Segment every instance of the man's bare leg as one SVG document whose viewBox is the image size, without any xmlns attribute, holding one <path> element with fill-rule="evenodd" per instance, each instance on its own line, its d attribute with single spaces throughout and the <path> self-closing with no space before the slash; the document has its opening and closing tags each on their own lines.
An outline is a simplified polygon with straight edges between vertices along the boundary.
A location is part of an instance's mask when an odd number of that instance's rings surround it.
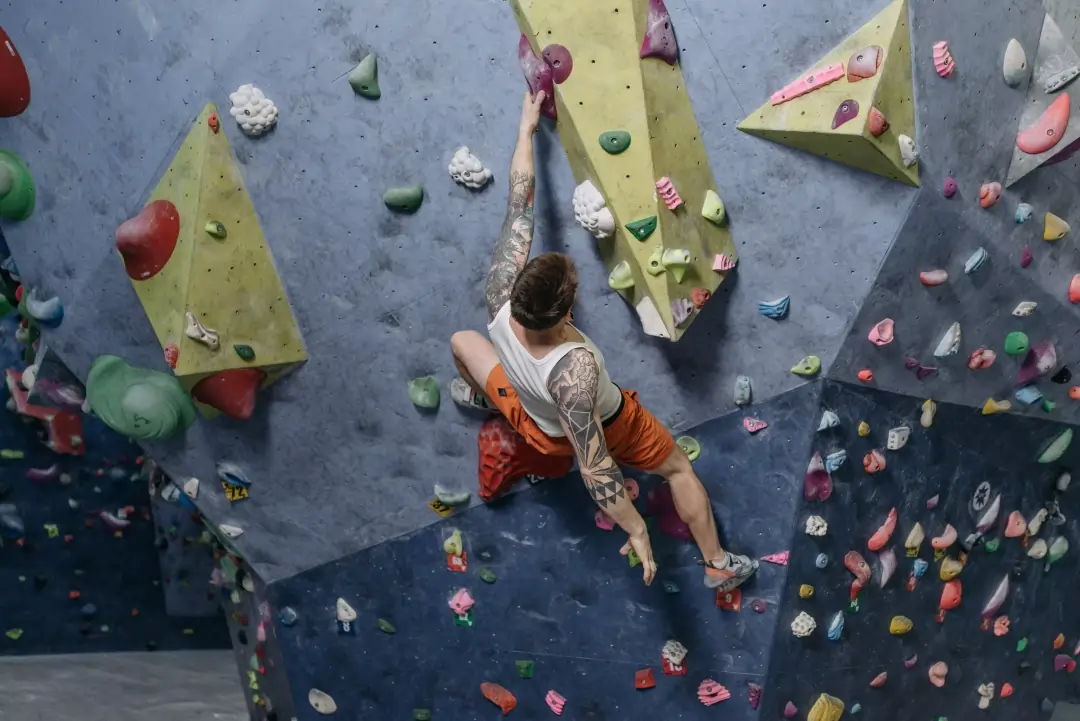
<svg viewBox="0 0 1080 721">
<path fill-rule="evenodd" d="M 486 383 L 491 370 L 500 362 L 491 342 L 478 332 L 469 330 L 455 332 L 451 338 L 451 348 L 456 366 L 462 378 L 487 404 L 491 408 L 496 407 L 486 393 Z"/>
<path fill-rule="evenodd" d="M 677 446 L 659 467 L 650 471 L 665 478 L 670 485 L 673 501 L 677 512 L 682 521 L 687 524 L 707 566 L 722 571 L 730 568 L 735 577 L 730 579 L 716 578 L 719 584 L 733 589 L 756 570 L 756 563 L 749 558 L 727 553 L 720 544 L 715 520 L 707 493 L 685 453 Z"/>
</svg>

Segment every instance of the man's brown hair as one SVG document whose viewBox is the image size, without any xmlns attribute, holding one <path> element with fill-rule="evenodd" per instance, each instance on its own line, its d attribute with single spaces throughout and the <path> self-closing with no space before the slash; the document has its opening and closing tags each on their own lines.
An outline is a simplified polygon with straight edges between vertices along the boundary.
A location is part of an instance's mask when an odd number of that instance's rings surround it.
<svg viewBox="0 0 1080 721">
<path fill-rule="evenodd" d="M 574 303 L 577 286 L 577 274 L 572 260 L 568 255 L 560 253 L 545 253 L 535 257 L 528 262 L 515 280 L 510 298 L 510 308 L 512 317 L 525 328 L 536 331 L 547 330 L 569 313 Z"/>
</svg>

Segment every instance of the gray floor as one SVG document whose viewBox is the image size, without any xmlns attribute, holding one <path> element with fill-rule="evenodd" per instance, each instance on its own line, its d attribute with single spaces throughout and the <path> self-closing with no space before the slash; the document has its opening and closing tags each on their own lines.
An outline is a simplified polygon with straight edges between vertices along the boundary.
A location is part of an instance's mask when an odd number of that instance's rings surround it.
<svg viewBox="0 0 1080 721">
<path fill-rule="evenodd" d="M 133 653 L 39 656 L 0 659 L 0 719 L 15 721 L 56 721 L 63 718 L 87 721 L 247 721 L 248 716 L 231 651 L 188 651 L 172 653 Z"/>
</svg>

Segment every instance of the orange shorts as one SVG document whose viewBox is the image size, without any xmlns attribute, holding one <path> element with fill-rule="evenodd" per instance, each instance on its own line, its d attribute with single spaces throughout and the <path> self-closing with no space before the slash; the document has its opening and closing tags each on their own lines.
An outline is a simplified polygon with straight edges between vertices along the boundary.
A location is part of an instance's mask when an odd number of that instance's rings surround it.
<svg viewBox="0 0 1080 721">
<path fill-rule="evenodd" d="M 640 404 L 636 391 L 622 390 L 622 403 L 619 411 L 604 423 L 604 433 L 610 454 L 618 464 L 646 471 L 658 468 L 675 448 L 675 442 L 669 431 L 646 409 Z M 511 385 L 501 364 L 497 364 L 491 371 L 486 386 L 488 396 L 513 427 L 531 446 L 545 455 L 558 456 L 575 456 L 574 447 L 566 437 L 551 437 L 545 434 L 523 408 L 516 390 Z"/>
</svg>

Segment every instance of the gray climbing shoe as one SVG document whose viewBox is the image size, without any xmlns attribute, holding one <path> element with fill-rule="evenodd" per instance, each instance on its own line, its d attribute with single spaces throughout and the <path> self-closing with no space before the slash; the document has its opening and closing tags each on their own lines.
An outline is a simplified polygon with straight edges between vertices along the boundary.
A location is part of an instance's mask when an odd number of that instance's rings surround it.
<svg viewBox="0 0 1080 721">
<path fill-rule="evenodd" d="M 756 572 L 758 568 L 758 561 L 743 555 L 738 555 L 728 552 L 723 562 L 710 561 L 701 563 L 706 567 L 704 581 L 705 586 L 709 588 L 718 588 L 723 592 L 730 592 L 739 586 Z"/>
<path fill-rule="evenodd" d="M 452 400 L 459 405 L 466 408 L 488 412 L 497 412 L 498 409 L 492 406 L 483 395 L 477 393 L 462 377 L 454 377 L 449 384 L 449 389 Z"/>
</svg>

